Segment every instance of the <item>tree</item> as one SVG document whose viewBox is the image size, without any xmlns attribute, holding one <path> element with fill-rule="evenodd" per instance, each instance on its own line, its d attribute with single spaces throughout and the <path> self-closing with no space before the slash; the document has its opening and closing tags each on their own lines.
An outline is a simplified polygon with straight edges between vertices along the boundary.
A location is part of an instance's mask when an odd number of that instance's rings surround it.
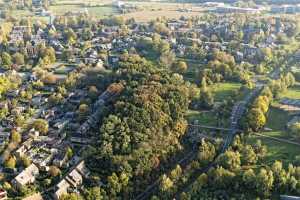
<svg viewBox="0 0 300 200">
<path fill-rule="evenodd" d="M 61 173 L 60 169 L 58 167 L 54 166 L 50 166 L 49 170 L 49 174 L 53 177 L 59 176 Z"/>
<path fill-rule="evenodd" d="M 171 171 L 170 176 L 171 180 L 175 182 L 179 180 L 179 179 L 182 174 L 182 170 L 180 166 L 181 165 L 176 165 L 176 168 Z"/>
<path fill-rule="evenodd" d="M 261 110 L 264 114 L 265 113 L 268 111 L 269 107 L 269 100 L 267 96 L 260 96 L 256 98 L 253 104 L 253 108 L 257 108 Z"/>
<path fill-rule="evenodd" d="M 42 78 L 44 79 L 42 80 L 44 84 L 49 84 L 53 85 L 57 84 L 57 77 L 53 74 L 49 74 L 51 73 L 48 74 Z"/>
<path fill-rule="evenodd" d="M 12 59 L 10 55 L 8 53 L 4 52 L 3 52 L 1 56 L 2 62 L 3 65 L 8 66 L 8 67 L 12 65 Z"/>
<path fill-rule="evenodd" d="M 31 160 L 29 159 L 30 158 L 25 155 L 24 154 L 21 158 L 22 164 L 24 167 L 28 167 L 31 163 Z"/>
<path fill-rule="evenodd" d="M 252 130 L 257 131 L 262 128 L 265 124 L 266 122 L 266 118 L 264 114 L 260 109 L 256 108 L 252 108 L 248 114 L 247 118 L 248 122 L 249 125 Z"/>
<path fill-rule="evenodd" d="M 235 176 L 235 174 L 234 173 L 229 171 L 230 170 L 225 169 L 222 167 L 218 167 L 215 169 L 213 168 L 209 170 L 208 174 L 210 182 L 211 183 L 209 184 L 214 186 L 214 188 L 222 189 L 229 188 L 233 181 L 233 179 Z"/>
<path fill-rule="evenodd" d="M 73 154 L 73 151 L 71 147 L 67 147 L 66 153 L 68 158 L 68 159 L 72 158 Z"/>
<path fill-rule="evenodd" d="M 165 174 L 161 177 L 160 190 L 163 192 L 169 192 L 173 186 L 174 184 L 172 180 L 167 176 Z"/>
<path fill-rule="evenodd" d="M 31 127 L 38 131 L 42 134 L 44 134 L 44 135 L 48 133 L 48 128 L 49 126 L 47 121 L 42 119 L 37 119 L 33 122 Z"/>
<path fill-rule="evenodd" d="M 198 159 L 199 161 L 202 166 L 205 166 L 213 160 L 216 154 L 216 151 L 214 145 L 209 142 L 207 142 L 203 139 L 202 139 L 200 147 L 199 146 Z"/>
<path fill-rule="evenodd" d="M 173 66 L 174 71 L 178 73 L 182 73 L 186 72 L 187 68 L 188 68 L 187 64 L 183 61 L 178 61 L 180 62 L 175 63 Z"/>
<path fill-rule="evenodd" d="M 24 65 L 25 61 L 24 56 L 23 54 L 17 52 L 17 54 L 16 52 L 13 56 L 13 60 L 15 64 L 20 65 Z"/>
<path fill-rule="evenodd" d="M 258 159 L 256 154 L 252 147 L 253 146 L 247 145 L 244 147 L 243 148 L 241 152 L 241 163 L 244 165 L 256 164 L 257 160 Z"/>
<path fill-rule="evenodd" d="M 90 86 L 89 89 L 88 94 L 90 98 L 96 99 L 98 94 L 98 90 L 96 86 Z"/>
<path fill-rule="evenodd" d="M 288 127 L 290 131 L 293 135 L 291 135 L 299 139 L 300 137 L 300 122 L 297 122 L 292 124 Z"/>
<path fill-rule="evenodd" d="M 64 194 L 58 199 L 61 200 L 83 200 L 83 198 L 79 195 L 75 193 L 70 193 L 72 194 Z"/>
<path fill-rule="evenodd" d="M 16 143 L 20 143 L 22 139 L 22 138 L 20 133 L 14 130 L 12 130 L 11 135 L 11 141 Z"/>
<path fill-rule="evenodd" d="M 16 165 L 16 161 L 15 157 L 11 156 L 4 162 L 4 166 L 7 168 L 11 168 L 11 169 L 15 168 Z"/>
<path fill-rule="evenodd" d="M 104 199 L 101 193 L 101 188 L 99 187 L 91 187 L 93 188 L 89 188 L 87 191 L 86 197 L 85 195 L 86 200 L 100 200 Z"/>
<path fill-rule="evenodd" d="M 271 188 L 272 190 L 274 180 L 273 173 L 271 170 L 267 170 L 263 168 L 261 168 L 259 173 L 256 177 L 255 185 L 257 193 L 265 197 L 269 196 L 270 192 Z"/>
<path fill-rule="evenodd" d="M 116 196 L 117 193 L 121 192 L 122 188 L 122 184 L 120 183 L 119 178 L 116 173 L 112 173 L 112 175 L 107 178 L 108 184 L 110 191 L 113 196 Z"/>
<path fill-rule="evenodd" d="M 229 151 L 229 150 L 219 156 L 218 159 L 218 164 L 225 168 L 226 169 L 231 169 L 229 170 L 240 168 L 241 160 L 240 161 L 240 156 L 239 152 Z"/>
<path fill-rule="evenodd" d="M 249 169 L 243 173 L 242 178 L 243 184 L 244 184 L 246 188 L 253 189 L 255 188 L 256 175 L 255 174 L 253 170 L 254 169 Z"/>
<path fill-rule="evenodd" d="M 213 107 L 214 103 L 214 98 L 212 93 L 211 90 L 205 90 L 201 92 L 199 102 L 200 100 L 200 104 L 203 108 L 207 109 L 211 109 Z"/>
</svg>

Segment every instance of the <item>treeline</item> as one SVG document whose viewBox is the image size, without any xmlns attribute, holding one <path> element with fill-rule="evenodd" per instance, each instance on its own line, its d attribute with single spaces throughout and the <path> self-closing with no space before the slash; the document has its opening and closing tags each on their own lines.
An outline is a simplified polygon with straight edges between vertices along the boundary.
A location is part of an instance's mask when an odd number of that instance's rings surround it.
<svg viewBox="0 0 300 200">
<path fill-rule="evenodd" d="M 243 122 L 243 126 L 245 130 L 248 130 L 257 131 L 263 128 L 267 121 L 267 113 L 269 109 L 269 107 L 273 99 L 274 98 L 278 97 L 279 94 L 285 91 L 289 87 L 294 85 L 295 84 L 295 80 L 294 76 L 290 73 L 287 73 L 287 74 L 276 80 L 272 80 L 268 85 L 268 86 L 264 88 L 260 94 L 255 100 L 251 106 L 249 111 L 247 115 L 244 119 Z"/>
<path fill-rule="evenodd" d="M 243 199 L 266 199 L 264 198 L 277 199 L 280 194 L 287 194 L 300 195 L 300 184 L 299 186 L 300 175 L 299 171 L 300 167 L 290 164 L 286 170 L 281 161 L 275 161 L 272 165 L 268 166 L 264 165 L 262 162 L 267 152 L 267 148 L 258 141 L 252 145 L 245 144 L 241 138 L 237 137 L 234 142 L 231 149 L 220 155 L 217 159 L 217 166 L 211 169 L 206 173 L 201 174 L 195 183 L 191 186 L 189 191 L 181 194 L 181 199 L 228 199 L 232 198 Z"/>
</svg>

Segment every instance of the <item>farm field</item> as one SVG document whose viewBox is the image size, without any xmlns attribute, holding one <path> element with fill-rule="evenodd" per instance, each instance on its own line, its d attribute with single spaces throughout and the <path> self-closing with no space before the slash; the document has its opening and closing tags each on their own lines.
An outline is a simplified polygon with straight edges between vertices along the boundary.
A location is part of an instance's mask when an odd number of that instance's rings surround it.
<svg viewBox="0 0 300 200">
<path fill-rule="evenodd" d="M 141 22 L 145 22 L 153 20 L 160 17 L 170 18 L 177 19 L 184 15 L 186 17 L 199 16 L 202 10 L 200 7 L 197 7 L 193 4 L 176 3 L 158 2 L 134 2 L 130 1 L 125 3 L 134 5 L 139 8 L 140 11 L 129 13 L 123 15 L 126 19 L 135 18 L 136 21 Z M 193 9 L 189 12 L 183 12 L 178 10 L 181 9 Z"/>
<path fill-rule="evenodd" d="M 112 7 L 106 6 L 100 6 L 86 7 L 86 8 L 79 4 L 77 6 L 76 4 L 70 5 L 61 5 L 63 4 L 59 5 L 50 6 L 50 9 L 49 9 L 52 13 L 57 15 L 61 15 L 67 12 L 85 12 L 83 11 L 87 10 L 90 16 L 101 18 L 107 16 L 109 16 L 113 14 L 117 14 L 118 13 L 116 9 Z"/>
<path fill-rule="evenodd" d="M 121 15 L 125 17 L 125 19 L 135 18 L 136 21 L 141 22 L 145 22 L 149 21 L 154 20 L 160 17 L 164 17 L 174 19 L 178 19 L 183 16 L 188 17 L 199 16 L 200 14 L 200 12 L 182 12 L 174 10 L 152 10 L 154 11 L 148 10 L 143 10 L 145 11 L 141 11 L 129 13 L 123 15 Z"/>
</svg>

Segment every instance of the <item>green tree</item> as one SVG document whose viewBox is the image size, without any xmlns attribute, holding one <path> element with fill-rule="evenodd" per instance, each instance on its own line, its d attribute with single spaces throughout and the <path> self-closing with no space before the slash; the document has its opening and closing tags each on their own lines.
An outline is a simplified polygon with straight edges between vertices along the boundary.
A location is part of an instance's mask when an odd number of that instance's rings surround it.
<svg viewBox="0 0 300 200">
<path fill-rule="evenodd" d="M 267 170 L 263 168 L 261 168 L 260 171 L 256 177 L 255 186 L 256 186 L 256 190 L 258 194 L 264 196 L 264 197 L 268 197 L 270 194 L 270 192 L 273 187 L 274 180 L 273 173 L 271 170 Z"/>
<path fill-rule="evenodd" d="M 16 159 L 12 156 L 10 156 L 6 161 L 5 159 L 4 166 L 7 168 L 11 168 L 11 169 L 15 168 L 16 164 Z"/>
<path fill-rule="evenodd" d="M 24 155 L 21 157 L 22 164 L 24 167 L 28 167 L 31 163 L 31 161 L 28 156 Z"/>
<path fill-rule="evenodd" d="M 22 139 L 21 134 L 18 132 L 14 130 L 12 130 L 11 135 L 11 141 L 15 143 L 20 143 Z"/>
<path fill-rule="evenodd" d="M 100 200 L 104 199 L 102 194 L 101 193 L 101 188 L 99 187 L 91 187 L 93 188 L 89 188 L 87 191 L 86 197 L 85 195 L 86 200 Z"/>
<path fill-rule="evenodd" d="M 44 134 L 44 135 L 48 133 L 48 128 L 49 126 L 47 121 L 42 119 L 37 119 L 32 123 L 31 127 L 38 131 L 42 134 Z"/>
<path fill-rule="evenodd" d="M 173 181 L 167 176 L 165 174 L 161 177 L 160 190 L 163 192 L 170 192 L 170 191 L 174 185 Z"/>
<path fill-rule="evenodd" d="M 3 65 L 7 66 L 11 66 L 12 64 L 12 59 L 10 55 L 8 53 L 4 52 L 3 52 L 1 56 L 2 62 Z"/>
<path fill-rule="evenodd" d="M 231 169 L 229 170 L 236 169 L 240 168 L 241 160 L 240 161 L 240 156 L 239 152 L 236 152 L 228 150 L 229 151 L 227 151 L 219 156 L 218 159 L 218 164 L 225 168 L 226 169 Z"/>
<path fill-rule="evenodd" d="M 173 70 L 176 72 L 181 73 L 185 73 L 188 68 L 187 64 L 183 61 L 180 61 L 176 63 L 173 65 Z"/>
<path fill-rule="evenodd" d="M 198 159 L 201 165 L 201 166 L 205 166 L 213 160 L 216 154 L 216 151 L 214 145 L 209 142 L 207 142 L 204 140 L 202 140 L 201 143 L 200 147 L 199 145 Z"/>
<path fill-rule="evenodd" d="M 248 114 L 247 118 L 248 122 L 249 125 L 252 130 L 257 131 L 262 128 L 265 124 L 266 122 L 266 118 L 264 114 L 261 110 L 261 109 L 256 108 L 252 108 Z"/>
<path fill-rule="evenodd" d="M 244 147 L 243 148 L 241 152 L 241 161 L 242 165 L 247 165 L 256 164 L 258 158 L 254 150 L 251 145 L 247 145 Z"/>
<path fill-rule="evenodd" d="M 20 53 L 18 53 L 18 52 L 13 55 L 13 60 L 15 64 L 20 65 L 24 65 L 25 63 L 24 55 Z"/>
<path fill-rule="evenodd" d="M 61 200 L 83 200 L 83 198 L 79 195 L 75 193 L 70 193 L 72 194 L 64 194 L 58 199 Z"/>
</svg>

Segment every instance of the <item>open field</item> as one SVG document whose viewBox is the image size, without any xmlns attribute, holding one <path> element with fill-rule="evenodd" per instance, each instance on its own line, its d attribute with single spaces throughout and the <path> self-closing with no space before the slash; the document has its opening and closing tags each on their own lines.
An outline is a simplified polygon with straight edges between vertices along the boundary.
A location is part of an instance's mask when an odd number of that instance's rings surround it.
<svg viewBox="0 0 300 200">
<path fill-rule="evenodd" d="M 241 84 L 239 83 L 232 83 L 226 82 L 228 83 L 219 83 L 212 86 L 213 94 L 214 92 L 215 101 L 220 102 L 229 98 L 230 97 L 235 95 L 236 91 L 238 91 L 241 86 Z"/>
<path fill-rule="evenodd" d="M 283 163 L 293 163 L 294 160 L 297 155 L 300 155 L 300 149 L 298 146 L 281 142 L 276 141 L 266 138 L 258 136 L 250 136 L 249 140 L 248 138 L 248 143 L 252 144 L 256 142 L 258 139 L 262 141 L 263 144 L 267 146 L 267 154 L 265 160 L 267 163 L 271 163 L 275 161 L 276 160 L 281 160 L 285 162 Z"/>
<path fill-rule="evenodd" d="M 285 137 L 285 126 L 289 120 L 289 117 L 288 112 L 284 111 L 283 110 L 276 107 L 270 106 L 270 109 L 268 113 L 266 127 L 272 129 L 272 131 L 263 133 L 272 136 L 281 137 Z"/>
<path fill-rule="evenodd" d="M 178 3 L 158 2 L 138 2 L 130 1 L 125 3 L 130 4 L 136 6 L 139 10 L 140 11 L 125 14 L 121 16 L 123 16 L 127 19 L 131 18 L 135 18 L 137 20 L 135 21 L 143 22 L 150 21 L 156 19 L 160 17 L 172 18 L 177 19 L 183 16 L 187 17 L 198 16 L 201 14 L 202 8 L 198 7 L 193 4 Z M 178 10 L 180 9 L 189 9 L 192 11 L 188 12 L 183 12 Z"/>
<path fill-rule="evenodd" d="M 216 124 L 216 119 L 215 115 L 211 112 L 202 111 L 188 110 L 188 113 L 186 115 L 186 119 L 190 122 L 188 123 L 192 123 L 195 121 L 193 120 L 198 120 L 199 124 L 204 125 L 211 126 L 215 126 Z"/>
<path fill-rule="evenodd" d="M 165 10 L 152 10 L 154 11 L 149 10 L 134 12 L 121 15 L 125 17 L 125 19 L 135 18 L 136 21 L 141 22 L 145 22 L 149 21 L 154 20 L 160 17 L 164 17 L 174 19 L 178 19 L 183 16 L 187 17 L 198 16 L 200 15 L 200 12 L 182 12 L 174 10 L 167 10 L 163 9 Z"/>
<path fill-rule="evenodd" d="M 280 96 L 283 98 L 298 99 L 300 99 L 300 84 L 298 83 L 292 87 L 288 88 L 288 90 L 284 93 Z"/>
<path fill-rule="evenodd" d="M 112 7 L 106 6 L 100 6 L 86 7 L 86 8 L 80 5 L 57 5 L 53 6 L 50 6 L 50 9 L 49 9 L 53 14 L 57 15 L 61 15 L 67 12 L 84 12 L 86 9 L 90 15 L 94 17 L 98 17 L 101 18 L 107 16 L 113 15 L 118 13 L 116 9 Z"/>
</svg>

